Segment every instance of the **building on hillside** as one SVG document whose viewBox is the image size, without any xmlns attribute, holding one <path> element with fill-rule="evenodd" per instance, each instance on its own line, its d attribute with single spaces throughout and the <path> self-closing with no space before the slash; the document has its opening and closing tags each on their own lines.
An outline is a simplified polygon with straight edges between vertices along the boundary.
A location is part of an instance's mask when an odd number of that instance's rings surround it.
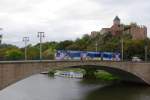
<svg viewBox="0 0 150 100">
<path fill-rule="evenodd" d="M 102 28 L 100 32 L 100 34 L 104 34 L 110 32 L 111 31 L 110 28 Z"/>
<path fill-rule="evenodd" d="M 121 24 L 121 21 L 119 17 L 117 16 L 116 16 L 113 21 L 113 25 L 109 28 L 102 28 L 99 33 L 101 34 L 110 33 L 114 36 L 116 36 L 122 34 L 128 33 L 131 34 L 133 40 L 136 40 L 143 39 L 147 38 L 147 27 L 145 26 L 141 26 L 134 23 L 133 23 L 129 25 L 127 25 Z M 93 31 L 95 32 L 93 33 L 92 31 L 91 34 L 92 36 L 94 34 L 95 37 L 98 32 Z"/>
<path fill-rule="evenodd" d="M 91 34 L 91 38 L 92 38 L 96 37 L 98 33 L 101 33 L 98 31 L 92 31 Z"/>
<path fill-rule="evenodd" d="M 131 24 L 129 29 L 127 30 L 131 32 L 128 33 L 131 33 L 132 37 L 132 39 L 136 40 L 137 39 L 146 39 L 147 37 L 147 27 L 145 26 L 139 26 L 135 24 L 136 25 Z"/>
</svg>

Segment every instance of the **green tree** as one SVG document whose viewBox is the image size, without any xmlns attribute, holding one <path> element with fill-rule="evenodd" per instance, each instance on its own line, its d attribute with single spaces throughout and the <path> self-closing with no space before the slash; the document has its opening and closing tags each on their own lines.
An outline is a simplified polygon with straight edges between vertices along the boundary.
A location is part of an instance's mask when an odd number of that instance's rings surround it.
<svg viewBox="0 0 150 100">
<path fill-rule="evenodd" d="M 40 59 L 40 55 L 39 48 L 35 46 L 31 46 L 30 48 L 28 45 L 27 54 L 27 59 L 32 60 L 36 60 Z"/>
<path fill-rule="evenodd" d="M 50 48 L 46 50 L 43 52 L 43 59 L 49 59 L 53 60 L 55 58 L 55 54 L 56 50 L 54 48 Z"/>
<path fill-rule="evenodd" d="M 63 41 L 62 41 L 59 43 L 58 44 L 56 47 L 57 50 L 67 50 L 67 47 L 73 44 L 73 41 L 67 40 Z"/>
<path fill-rule="evenodd" d="M 24 55 L 22 51 L 18 49 L 10 49 L 12 50 L 8 50 L 6 53 L 6 59 L 9 60 L 19 60 L 23 59 Z"/>
</svg>

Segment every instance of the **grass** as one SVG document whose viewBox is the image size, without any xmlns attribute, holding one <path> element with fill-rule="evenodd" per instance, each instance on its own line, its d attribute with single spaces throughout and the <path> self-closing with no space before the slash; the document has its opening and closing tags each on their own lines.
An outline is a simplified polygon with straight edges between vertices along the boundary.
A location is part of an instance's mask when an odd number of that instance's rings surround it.
<svg viewBox="0 0 150 100">
<path fill-rule="evenodd" d="M 103 70 L 96 72 L 95 74 L 97 79 L 100 79 L 104 81 L 112 81 L 119 80 L 119 77 L 113 75 L 105 71 L 101 71 Z"/>
</svg>

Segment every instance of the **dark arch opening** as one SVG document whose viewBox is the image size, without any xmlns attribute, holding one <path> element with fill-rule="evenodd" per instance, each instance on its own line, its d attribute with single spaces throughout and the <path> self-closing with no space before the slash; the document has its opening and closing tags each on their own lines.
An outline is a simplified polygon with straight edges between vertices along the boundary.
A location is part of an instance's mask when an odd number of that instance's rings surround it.
<svg viewBox="0 0 150 100">
<path fill-rule="evenodd" d="M 120 78 L 122 80 L 120 81 L 128 82 L 132 82 L 142 84 L 147 84 L 144 80 L 132 73 L 119 69 L 106 66 L 94 65 L 77 65 L 79 66 L 74 66 L 64 67 L 67 68 L 76 68 L 87 69 L 88 67 L 88 69 L 103 70 L 116 76 Z"/>
</svg>

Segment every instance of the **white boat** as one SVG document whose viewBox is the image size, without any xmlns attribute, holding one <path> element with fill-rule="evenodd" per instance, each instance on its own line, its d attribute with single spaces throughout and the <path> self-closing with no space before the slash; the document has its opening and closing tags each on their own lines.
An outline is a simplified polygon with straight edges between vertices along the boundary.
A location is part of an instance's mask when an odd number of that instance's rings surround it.
<svg viewBox="0 0 150 100">
<path fill-rule="evenodd" d="M 63 72 L 59 71 L 54 74 L 57 76 L 65 77 L 72 78 L 83 78 L 83 74 L 82 73 L 74 72 Z"/>
</svg>

